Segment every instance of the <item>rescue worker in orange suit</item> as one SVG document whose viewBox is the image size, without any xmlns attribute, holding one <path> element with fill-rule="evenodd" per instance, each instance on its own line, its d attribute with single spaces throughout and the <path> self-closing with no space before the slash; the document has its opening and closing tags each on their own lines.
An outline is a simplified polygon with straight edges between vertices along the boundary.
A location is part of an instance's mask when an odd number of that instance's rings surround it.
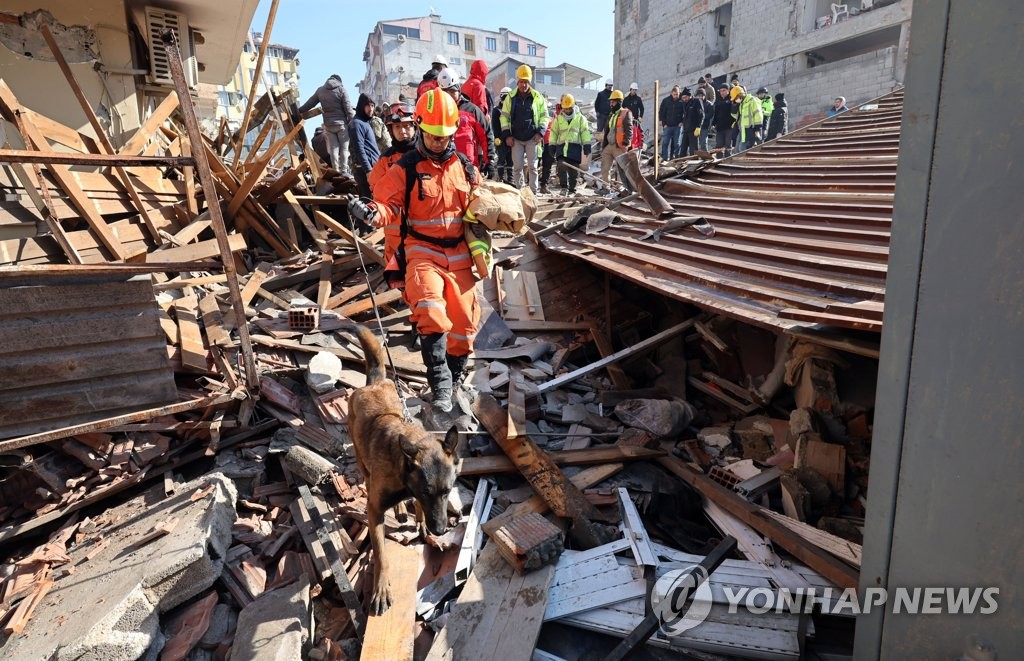
<svg viewBox="0 0 1024 661">
<path fill-rule="evenodd" d="M 392 138 L 392 146 L 386 149 L 371 171 L 368 178 L 372 191 L 376 191 L 379 184 L 387 172 L 404 154 L 415 148 L 418 130 L 414 118 L 415 109 L 413 105 L 407 102 L 400 102 L 392 105 L 384 120 Z M 384 250 L 385 264 L 393 260 L 400 241 L 401 218 L 396 218 L 395 222 L 384 226 L 385 237 Z"/>
<path fill-rule="evenodd" d="M 415 323 L 421 339 L 421 348 L 434 408 L 445 413 L 451 412 L 453 387 L 457 386 L 465 372 L 480 314 L 475 294 L 473 263 L 465 237 L 464 221 L 471 193 L 477 182 L 476 169 L 457 154 L 452 137 L 459 125 L 459 110 L 450 95 L 438 88 L 421 95 L 416 104 L 415 118 L 420 130 L 415 147 L 390 168 L 376 186 L 373 200 L 349 199 L 348 210 L 355 219 L 385 227 L 397 223 L 404 224 L 399 254 L 404 254 L 406 299 L 412 309 L 411 321 Z"/>
</svg>

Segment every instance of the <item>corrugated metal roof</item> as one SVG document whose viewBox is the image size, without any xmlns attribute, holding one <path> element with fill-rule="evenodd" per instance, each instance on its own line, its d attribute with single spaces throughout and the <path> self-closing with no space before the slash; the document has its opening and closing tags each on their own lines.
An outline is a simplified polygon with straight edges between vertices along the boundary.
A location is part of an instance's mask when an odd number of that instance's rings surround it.
<svg viewBox="0 0 1024 661">
<path fill-rule="evenodd" d="M 175 402 L 178 395 L 167 353 L 166 340 L 159 324 L 158 310 L 149 276 L 101 275 L 58 276 L 27 274 L 0 279 L 0 439 L 36 433 Z"/>
<path fill-rule="evenodd" d="M 671 297 L 760 325 L 796 333 L 843 328 L 877 333 L 881 330 L 902 108 L 902 90 L 720 162 L 688 179 L 677 178 L 664 181 L 661 192 L 679 214 L 704 216 L 717 230 L 710 239 L 688 228 L 663 235 L 660 242 L 639 239 L 647 230 L 660 226 L 642 202 L 624 205 L 617 210 L 626 222 L 589 236 L 581 230 L 568 234 L 554 233 L 541 239 L 547 248 L 577 257 Z"/>
</svg>

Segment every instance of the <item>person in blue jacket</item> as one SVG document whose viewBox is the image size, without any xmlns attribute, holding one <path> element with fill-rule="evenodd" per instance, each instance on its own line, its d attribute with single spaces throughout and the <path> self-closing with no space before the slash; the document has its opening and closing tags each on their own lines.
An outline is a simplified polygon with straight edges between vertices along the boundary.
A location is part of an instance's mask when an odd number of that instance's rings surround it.
<svg viewBox="0 0 1024 661">
<path fill-rule="evenodd" d="M 368 180 L 368 176 L 380 155 L 376 140 L 371 123 L 375 105 L 374 101 L 364 93 L 359 96 L 354 117 L 350 124 L 349 131 L 351 139 L 350 151 L 354 165 L 353 175 L 356 181 L 360 196 L 368 198 L 372 195 Z"/>
</svg>

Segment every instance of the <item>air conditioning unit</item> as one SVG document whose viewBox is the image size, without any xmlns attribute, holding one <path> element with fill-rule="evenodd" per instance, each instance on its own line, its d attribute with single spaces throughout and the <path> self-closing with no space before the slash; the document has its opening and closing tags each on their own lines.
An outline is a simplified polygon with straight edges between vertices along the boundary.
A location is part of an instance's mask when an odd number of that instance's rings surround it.
<svg viewBox="0 0 1024 661">
<path fill-rule="evenodd" d="M 400 74 L 405 72 L 405 67 L 401 65 L 400 65 L 396 67 L 395 71 Z"/>
<path fill-rule="evenodd" d="M 407 37 L 404 35 L 401 35 L 401 34 L 397 36 L 397 40 L 399 43 L 403 43 L 406 41 Z"/>
<path fill-rule="evenodd" d="M 194 33 L 190 28 L 185 15 L 177 12 L 151 7 L 145 7 L 146 31 L 150 60 L 149 82 L 158 85 L 174 86 L 168 57 L 161 38 L 162 33 L 169 28 L 173 31 L 180 49 L 185 77 L 190 88 L 194 90 L 198 83 L 198 63 L 195 53 L 195 44 Z"/>
</svg>

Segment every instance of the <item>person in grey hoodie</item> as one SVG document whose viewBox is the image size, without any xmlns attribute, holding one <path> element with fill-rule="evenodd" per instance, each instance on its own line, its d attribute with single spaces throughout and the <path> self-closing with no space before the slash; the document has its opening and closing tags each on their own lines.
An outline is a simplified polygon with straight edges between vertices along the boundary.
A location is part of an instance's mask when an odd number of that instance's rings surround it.
<svg viewBox="0 0 1024 661">
<path fill-rule="evenodd" d="M 348 148 L 349 138 L 347 125 L 354 115 L 353 111 L 339 75 L 333 73 L 298 110 L 300 114 L 304 114 L 319 104 L 323 111 L 323 122 L 332 168 L 338 171 L 344 176 L 351 177 L 348 162 Z"/>
</svg>

